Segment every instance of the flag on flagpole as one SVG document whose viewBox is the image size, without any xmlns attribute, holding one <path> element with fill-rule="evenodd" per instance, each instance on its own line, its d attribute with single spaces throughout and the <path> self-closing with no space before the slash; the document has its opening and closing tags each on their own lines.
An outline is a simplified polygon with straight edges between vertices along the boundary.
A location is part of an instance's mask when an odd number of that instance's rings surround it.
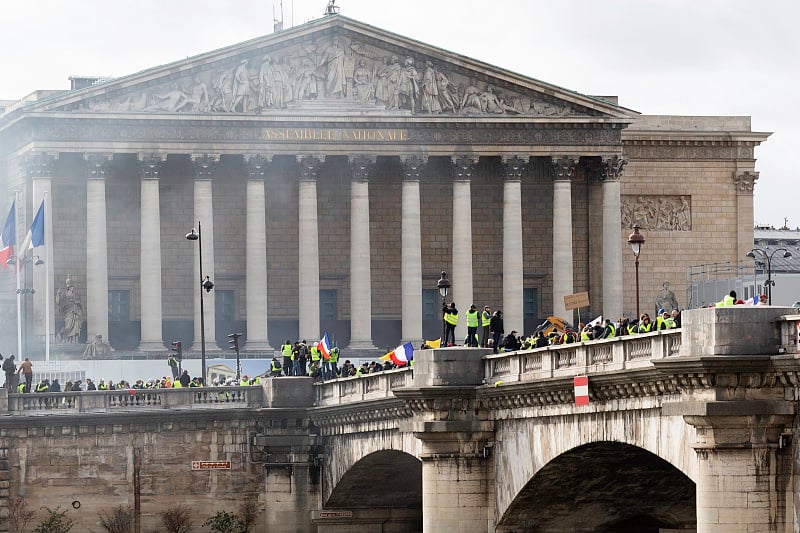
<svg viewBox="0 0 800 533">
<path fill-rule="evenodd" d="M 321 340 L 317 344 L 318 349 L 322 355 L 324 360 L 327 361 L 330 359 L 330 344 L 327 332 L 325 332 Z"/>
<path fill-rule="evenodd" d="M 0 263 L 1 269 L 6 269 L 8 260 L 14 256 L 14 245 L 16 244 L 15 207 L 15 201 L 11 206 L 0 236 Z"/>
<path fill-rule="evenodd" d="M 44 202 L 44 198 L 33 220 L 29 230 L 20 249 L 22 251 L 44 245 L 45 243 Z"/>
<path fill-rule="evenodd" d="M 399 346 L 379 359 L 382 361 L 386 361 L 390 360 L 398 366 L 403 366 L 409 363 L 413 360 L 413 346 L 411 342 L 408 342 Z"/>
</svg>

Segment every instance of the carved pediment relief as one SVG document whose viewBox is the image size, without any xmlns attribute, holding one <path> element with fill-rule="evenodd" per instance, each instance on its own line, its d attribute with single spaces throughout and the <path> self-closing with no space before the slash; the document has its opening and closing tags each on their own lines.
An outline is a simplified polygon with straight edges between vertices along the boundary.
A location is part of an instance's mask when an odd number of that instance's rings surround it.
<svg viewBox="0 0 800 533">
<path fill-rule="evenodd" d="M 329 114 L 338 112 L 392 114 L 483 116 L 578 117 L 603 116 L 603 111 L 576 102 L 587 97 L 563 99 L 507 79 L 481 69 L 479 64 L 470 65 L 457 56 L 425 46 L 414 47 L 414 41 L 382 41 L 374 35 L 360 35 L 355 22 L 345 18 L 342 24 L 321 24 L 322 29 L 305 33 L 295 38 L 285 38 L 292 30 L 263 38 L 257 47 L 242 45 L 239 53 L 221 54 L 215 58 L 187 60 L 167 67 L 160 67 L 89 90 L 82 98 L 48 108 L 102 113 L 111 112 L 262 115 L 283 114 L 289 112 Z"/>
</svg>

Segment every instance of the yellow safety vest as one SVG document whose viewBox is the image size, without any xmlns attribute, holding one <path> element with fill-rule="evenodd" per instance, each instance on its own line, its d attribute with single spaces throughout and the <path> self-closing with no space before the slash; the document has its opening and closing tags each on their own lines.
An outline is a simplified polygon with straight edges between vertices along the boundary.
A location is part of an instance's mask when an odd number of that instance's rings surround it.
<svg viewBox="0 0 800 533">
<path fill-rule="evenodd" d="M 491 315 L 488 311 L 483 311 L 482 316 L 482 326 L 485 327 L 490 325 L 491 319 Z"/>
<path fill-rule="evenodd" d="M 474 311 L 468 311 L 467 314 L 467 326 L 470 327 L 477 327 L 479 322 L 479 318 L 478 311 L 476 310 Z"/>
<path fill-rule="evenodd" d="M 457 325 L 458 321 L 458 313 L 453 313 L 448 311 L 444 315 L 444 319 L 446 323 L 453 325 Z"/>
<path fill-rule="evenodd" d="M 292 353 L 292 345 L 290 344 L 284 344 L 282 347 L 282 353 L 283 357 L 291 357 Z"/>
</svg>

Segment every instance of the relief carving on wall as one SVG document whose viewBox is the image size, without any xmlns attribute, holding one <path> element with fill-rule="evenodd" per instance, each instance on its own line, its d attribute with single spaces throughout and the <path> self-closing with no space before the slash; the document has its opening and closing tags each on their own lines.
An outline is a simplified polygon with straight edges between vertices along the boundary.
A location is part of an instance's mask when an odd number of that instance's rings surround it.
<svg viewBox="0 0 800 533">
<path fill-rule="evenodd" d="M 643 229 L 667 231 L 691 231 L 691 196 L 685 195 L 621 195 L 621 210 L 622 228 L 629 229 L 637 224 Z"/>
<path fill-rule="evenodd" d="M 588 116 L 591 112 L 531 91 L 519 92 L 451 70 L 449 66 L 421 54 L 387 50 L 339 35 L 317 37 L 306 42 L 245 57 L 240 57 L 196 71 L 186 77 L 141 88 L 135 87 L 125 94 L 99 97 L 81 102 L 78 109 L 96 112 L 149 112 L 266 114 L 283 109 L 340 109 L 343 102 L 354 108 L 403 111 L 418 114 L 562 116 Z"/>
</svg>

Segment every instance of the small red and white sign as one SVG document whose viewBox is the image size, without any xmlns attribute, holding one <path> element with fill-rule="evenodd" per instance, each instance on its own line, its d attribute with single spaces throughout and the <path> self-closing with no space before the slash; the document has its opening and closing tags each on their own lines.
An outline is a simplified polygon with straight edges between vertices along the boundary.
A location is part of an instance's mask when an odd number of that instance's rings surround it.
<svg viewBox="0 0 800 533">
<path fill-rule="evenodd" d="M 588 376 L 584 375 L 582 376 L 574 376 L 574 388 L 575 404 L 578 406 L 584 406 L 589 404 Z"/>
<path fill-rule="evenodd" d="M 231 470 L 231 461 L 191 461 L 191 470 Z"/>
</svg>

